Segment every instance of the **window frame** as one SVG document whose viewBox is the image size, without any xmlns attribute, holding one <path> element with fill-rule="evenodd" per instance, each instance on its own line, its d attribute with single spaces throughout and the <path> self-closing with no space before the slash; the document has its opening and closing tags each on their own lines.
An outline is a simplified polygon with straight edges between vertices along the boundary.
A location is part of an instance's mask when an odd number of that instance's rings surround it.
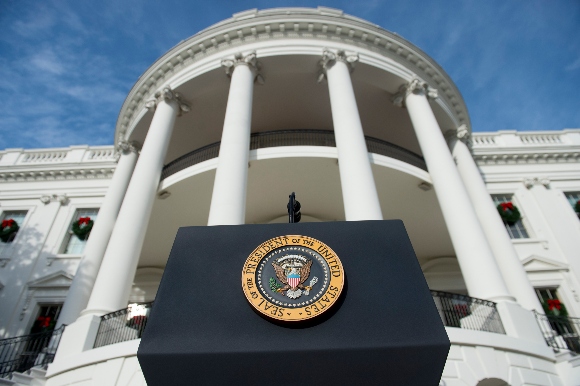
<svg viewBox="0 0 580 386">
<path fill-rule="evenodd" d="M 21 236 L 23 230 L 26 226 L 35 208 L 32 206 L 16 206 L 12 207 L 8 206 L 3 206 L 5 207 L 0 207 L 0 220 L 5 218 L 5 212 L 17 212 L 19 211 L 26 212 L 24 219 L 20 225 L 19 223 L 19 230 L 12 241 L 9 243 L 4 243 L 0 242 L 0 263 L 0 267 L 5 267 L 9 261 L 10 262 L 15 251 L 15 245 L 17 245 Z"/>
<path fill-rule="evenodd" d="M 85 206 L 80 206 L 72 208 L 71 213 L 67 216 L 67 220 L 65 229 L 63 234 L 61 237 L 61 241 L 57 253 L 57 257 L 66 257 L 66 258 L 83 256 L 84 252 L 84 249 L 88 240 L 84 240 L 84 244 L 83 249 L 80 253 L 67 253 L 67 247 L 68 249 L 72 238 L 76 236 L 72 233 L 71 224 L 76 220 L 82 216 L 83 211 L 96 211 L 96 216 L 95 223 L 98 218 L 100 207 L 91 205 L 87 205 Z"/>
<path fill-rule="evenodd" d="M 27 221 L 28 213 L 29 215 L 29 210 L 25 209 L 17 209 L 7 208 L 9 209 L 4 209 L 0 210 L 0 221 L 7 219 L 6 213 L 15 212 L 24 212 L 24 216 L 22 220 L 18 225 L 19 229 L 14 236 L 14 237 L 11 241 L 7 243 L 2 243 L 6 245 L 11 244 L 13 244 L 16 240 L 16 239 Z M 8 216 L 9 219 L 12 216 Z"/>
<path fill-rule="evenodd" d="M 580 221 L 580 213 L 576 212 L 575 209 L 575 205 L 577 201 L 580 201 L 580 191 L 569 191 L 567 192 L 563 192 L 566 200 L 567 200 L 570 205 L 573 212 L 577 217 Z M 574 203 L 571 200 L 571 196 L 573 197 Z"/>
<path fill-rule="evenodd" d="M 515 194 L 511 193 L 494 193 L 490 195 L 492 200 L 495 206 L 496 206 L 503 202 L 511 202 L 518 207 L 519 212 L 520 210 L 521 218 L 514 225 L 510 225 L 506 223 L 503 224 L 509 236 L 512 241 L 517 240 L 529 240 L 533 238 L 528 226 L 526 226 L 525 221 L 525 217 L 521 209 L 519 203 L 516 202 L 515 198 Z"/>
</svg>

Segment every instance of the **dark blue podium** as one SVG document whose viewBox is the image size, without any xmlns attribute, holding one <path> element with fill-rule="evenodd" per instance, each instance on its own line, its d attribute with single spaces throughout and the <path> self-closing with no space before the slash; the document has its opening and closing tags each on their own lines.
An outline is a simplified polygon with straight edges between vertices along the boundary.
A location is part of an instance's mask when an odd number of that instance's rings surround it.
<svg viewBox="0 0 580 386">
<path fill-rule="evenodd" d="M 450 344 L 402 222 L 397 220 L 378 221 L 252 225 L 179 228 L 137 356 L 149 386 L 195 385 L 327 385 L 438 385 Z M 334 250 L 342 262 L 345 275 L 345 286 L 340 298 L 330 309 L 319 317 L 300 322 L 283 322 L 267 319 L 252 308 L 242 292 L 241 278 L 244 262 L 256 247 L 268 239 L 285 235 L 305 235 L 321 241 Z"/>
</svg>

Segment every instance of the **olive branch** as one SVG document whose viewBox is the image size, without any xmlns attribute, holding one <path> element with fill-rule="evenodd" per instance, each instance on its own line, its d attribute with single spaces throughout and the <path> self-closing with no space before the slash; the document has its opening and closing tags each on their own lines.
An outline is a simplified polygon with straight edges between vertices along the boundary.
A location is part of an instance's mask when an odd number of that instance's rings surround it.
<svg viewBox="0 0 580 386">
<path fill-rule="evenodd" d="M 281 286 L 272 276 L 269 280 L 269 284 L 272 291 L 277 292 L 281 287 Z"/>
</svg>

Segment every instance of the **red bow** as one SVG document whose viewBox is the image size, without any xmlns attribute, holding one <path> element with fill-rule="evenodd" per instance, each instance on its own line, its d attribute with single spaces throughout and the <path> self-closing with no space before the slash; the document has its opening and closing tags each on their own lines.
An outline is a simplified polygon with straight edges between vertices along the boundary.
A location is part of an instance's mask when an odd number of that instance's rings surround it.
<svg viewBox="0 0 580 386">
<path fill-rule="evenodd" d="M 3 220 L 2 223 L 1 227 L 4 228 L 8 227 L 12 227 L 15 223 L 16 222 L 12 219 L 7 219 L 9 220 Z"/>
<path fill-rule="evenodd" d="M 513 210 L 514 208 L 513 204 L 510 202 L 506 202 L 504 203 L 500 203 L 500 205 L 504 211 L 509 210 Z"/>
<path fill-rule="evenodd" d="M 49 327 L 51 321 L 51 317 L 46 316 L 39 316 L 37 320 L 39 323 L 41 325 L 39 326 L 44 328 Z"/>
<path fill-rule="evenodd" d="M 549 310 L 553 310 L 555 308 L 558 310 L 562 309 L 561 308 L 561 304 L 560 300 L 556 299 L 548 299 L 547 302 Z"/>
<path fill-rule="evenodd" d="M 143 315 L 137 315 L 139 316 L 134 316 L 132 319 L 132 323 L 135 325 L 139 325 L 139 326 L 145 323 L 147 319 L 147 317 Z"/>
<path fill-rule="evenodd" d="M 89 221 L 91 221 L 90 217 L 81 217 L 80 219 L 79 217 L 78 224 L 80 225 L 84 225 L 82 224 L 88 225 Z"/>
</svg>

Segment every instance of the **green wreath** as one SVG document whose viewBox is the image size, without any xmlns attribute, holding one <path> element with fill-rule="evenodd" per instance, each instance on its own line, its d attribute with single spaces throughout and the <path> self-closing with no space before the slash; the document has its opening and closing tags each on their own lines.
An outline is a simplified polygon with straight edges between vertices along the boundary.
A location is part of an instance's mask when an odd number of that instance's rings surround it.
<svg viewBox="0 0 580 386">
<path fill-rule="evenodd" d="M 580 200 L 578 200 L 575 205 L 575 212 L 579 213 L 580 215 Z"/>
<path fill-rule="evenodd" d="M 19 224 L 18 226 L 17 222 L 12 219 L 7 219 L 9 220 L 3 220 L 0 229 L 0 240 L 5 243 L 9 242 L 11 236 L 16 233 L 19 229 Z"/>
<path fill-rule="evenodd" d="M 517 207 L 511 202 L 506 202 L 498 204 L 497 209 L 502 220 L 509 225 L 513 225 L 521 219 L 521 215 Z"/>
<path fill-rule="evenodd" d="M 564 304 L 557 299 L 549 299 L 541 302 L 543 308 L 546 315 L 553 316 L 560 316 L 564 317 L 568 316 L 567 310 Z"/>
<path fill-rule="evenodd" d="M 80 219 L 72 223 L 72 231 L 79 239 L 83 241 L 87 239 L 92 229 L 94 222 L 90 217 L 81 217 Z"/>
</svg>

